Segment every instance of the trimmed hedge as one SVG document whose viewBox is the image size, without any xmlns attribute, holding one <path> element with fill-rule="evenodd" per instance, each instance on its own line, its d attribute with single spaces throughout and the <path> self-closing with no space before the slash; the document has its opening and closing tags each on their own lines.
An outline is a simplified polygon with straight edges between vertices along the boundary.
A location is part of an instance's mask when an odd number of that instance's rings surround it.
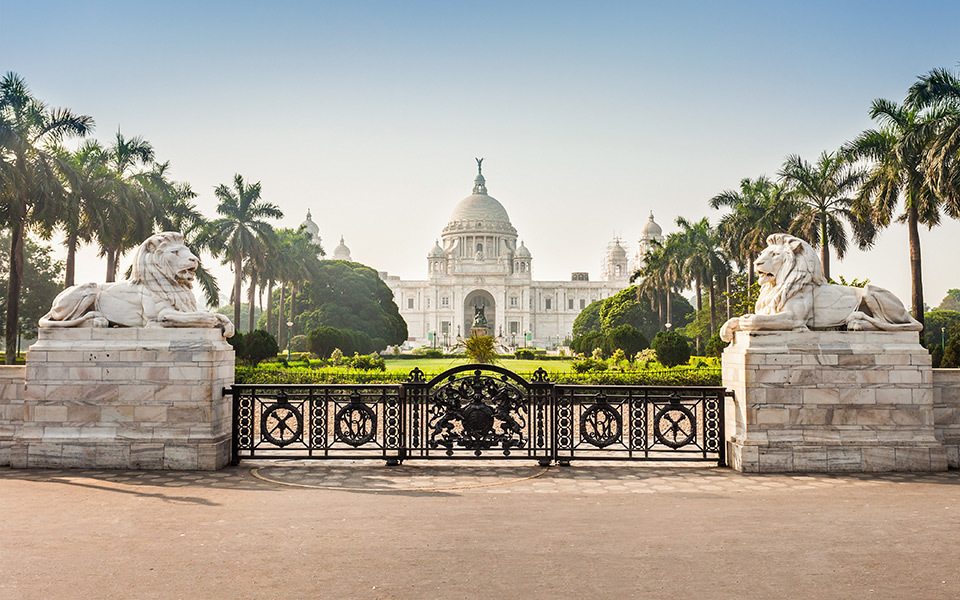
<svg viewBox="0 0 960 600">
<path fill-rule="evenodd" d="M 678 369 L 622 372 L 611 370 L 602 372 L 576 373 L 550 373 L 549 377 L 552 382 L 560 384 L 603 385 L 721 386 L 721 369 L 709 368 L 680 368 Z M 409 374 L 403 371 L 363 372 L 328 369 L 261 369 L 254 367 L 236 367 L 235 379 L 237 384 L 354 384 L 377 383 L 399 383 L 407 380 Z M 533 376 L 533 372 L 518 372 L 520 376 L 528 380 Z M 440 373 L 426 373 L 427 380 Z"/>
</svg>

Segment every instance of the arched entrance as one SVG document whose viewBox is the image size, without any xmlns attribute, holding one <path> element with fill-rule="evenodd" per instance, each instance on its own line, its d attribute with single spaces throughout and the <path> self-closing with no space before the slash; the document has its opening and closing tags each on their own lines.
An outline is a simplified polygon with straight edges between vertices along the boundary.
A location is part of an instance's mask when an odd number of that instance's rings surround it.
<svg viewBox="0 0 960 600">
<path fill-rule="evenodd" d="M 478 289 L 471 292 L 466 296 L 463 307 L 463 338 L 469 337 L 473 325 L 476 312 L 478 308 L 481 308 L 486 319 L 488 331 L 490 335 L 497 335 L 497 325 L 495 321 L 496 317 L 495 301 L 493 296 L 485 290 Z"/>
</svg>

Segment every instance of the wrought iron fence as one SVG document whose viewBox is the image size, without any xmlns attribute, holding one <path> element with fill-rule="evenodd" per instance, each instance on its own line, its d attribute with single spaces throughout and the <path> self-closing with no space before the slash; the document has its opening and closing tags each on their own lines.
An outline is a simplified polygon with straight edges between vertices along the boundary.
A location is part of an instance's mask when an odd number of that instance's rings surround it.
<svg viewBox="0 0 960 600">
<path fill-rule="evenodd" d="M 554 461 L 562 465 L 578 459 L 623 460 L 716 460 L 724 466 L 724 389 L 715 387 L 673 387 L 605 385 L 560 385 L 550 382 L 546 372 L 540 368 L 529 381 L 502 367 L 487 365 L 463 365 L 428 380 L 418 368 L 413 370 L 407 382 L 394 384 L 235 385 L 224 391 L 233 397 L 233 462 L 246 458 L 378 458 L 395 465 L 407 459 L 533 459 L 544 465 Z"/>
</svg>

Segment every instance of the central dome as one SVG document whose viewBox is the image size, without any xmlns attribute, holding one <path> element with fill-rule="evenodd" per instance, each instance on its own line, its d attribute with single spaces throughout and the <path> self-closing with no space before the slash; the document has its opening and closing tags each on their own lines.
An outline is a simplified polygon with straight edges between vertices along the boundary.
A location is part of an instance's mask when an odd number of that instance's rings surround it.
<svg viewBox="0 0 960 600">
<path fill-rule="evenodd" d="M 450 219 L 451 223 L 459 221 L 491 223 L 510 224 L 510 220 L 506 211 L 499 201 L 488 195 L 479 193 L 475 193 L 465 198 L 457 204 L 453 211 Z"/>
</svg>

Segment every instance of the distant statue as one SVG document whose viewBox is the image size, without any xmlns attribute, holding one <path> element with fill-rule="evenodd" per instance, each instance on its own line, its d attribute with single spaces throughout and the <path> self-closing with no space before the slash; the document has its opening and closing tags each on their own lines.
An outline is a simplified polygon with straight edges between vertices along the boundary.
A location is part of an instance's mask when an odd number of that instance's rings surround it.
<svg viewBox="0 0 960 600">
<path fill-rule="evenodd" d="M 487 320 L 485 316 L 485 307 L 480 305 L 475 305 L 475 312 L 473 322 L 473 328 L 487 328 Z"/>
<path fill-rule="evenodd" d="M 151 236 L 139 246 L 135 254 L 131 277 L 125 281 L 106 283 L 89 283 L 73 286 L 61 292 L 54 300 L 50 311 L 38 321 L 41 328 L 64 327 L 176 327 L 221 328 L 226 338 L 234 335 L 234 325 L 226 316 L 198 309 L 197 302 L 192 289 L 199 260 L 184 244 L 182 234 L 175 232 L 165 232 Z"/>
<path fill-rule="evenodd" d="M 483 254 L 482 250 L 477 250 L 475 255 L 475 259 L 478 261 L 482 261 L 484 257 L 483 258 Z"/>
<path fill-rule="evenodd" d="M 767 237 L 767 246 L 753 264 L 761 287 L 754 314 L 748 314 L 728 320 L 719 331 L 721 339 L 728 342 L 733 340 L 736 331 L 832 329 L 843 327 L 848 330 L 921 331 L 923 326 L 912 317 L 898 298 L 888 290 L 869 284 L 861 288 L 827 283 L 819 258 L 813 248 L 806 242 L 789 234 L 773 234 Z"/>
<path fill-rule="evenodd" d="M 482 163 L 484 159 L 485 158 L 475 158 L 476 161 L 478 166 L 478 174 L 482 174 Z"/>
</svg>

